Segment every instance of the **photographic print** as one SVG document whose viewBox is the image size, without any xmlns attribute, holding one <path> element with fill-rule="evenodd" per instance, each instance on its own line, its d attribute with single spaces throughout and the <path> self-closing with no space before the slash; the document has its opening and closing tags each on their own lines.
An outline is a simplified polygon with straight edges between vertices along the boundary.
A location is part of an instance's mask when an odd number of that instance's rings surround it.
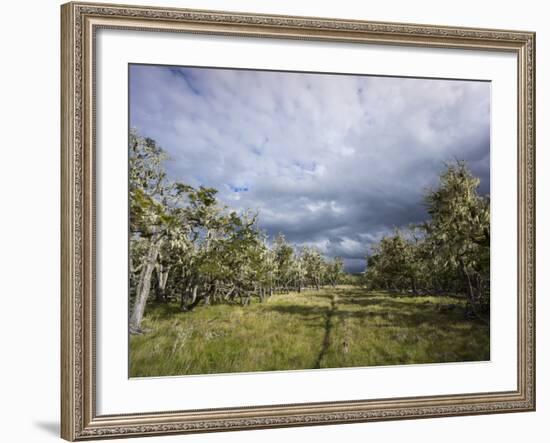
<svg viewBox="0 0 550 443">
<path fill-rule="evenodd" d="M 129 377 L 165 376 L 490 361 L 490 82 L 467 79 L 391 77 L 337 73 L 292 72 L 133 64 L 129 66 L 129 125 L 128 148 L 129 176 Z"/>
</svg>

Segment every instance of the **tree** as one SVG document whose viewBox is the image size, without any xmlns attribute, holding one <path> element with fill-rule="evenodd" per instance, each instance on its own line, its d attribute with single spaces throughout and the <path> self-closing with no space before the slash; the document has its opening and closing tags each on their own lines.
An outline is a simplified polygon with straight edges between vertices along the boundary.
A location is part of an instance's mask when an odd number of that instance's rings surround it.
<svg viewBox="0 0 550 443">
<path fill-rule="evenodd" d="M 342 257 L 336 257 L 328 262 L 326 266 L 326 276 L 329 284 L 333 286 L 333 287 L 339 284 L 345 274 L 344 269 L 344 263 Z"/>
<path fill-rule="evenodd" d="M 130 317 L 130 333 L 141 333 L 141 322 L 150 293 L 155 269 L 159 272 L 157 279 L 164 287 L 167 282 L 167 276 L 164 269 L 160 271 L 159 255 L 165 241 L 170 240 L 173 247 L 176 236 L 185 236 L 189 230 L 189 213 L 182 205 L 185 199 L 194 198 L 195 189 L 187 185 L 168 181 L 164 169 L 164 163 L 167 158 L 165 153 L 153 139 L 141 137 L 136 131 L 132 129 L 129 140 L 129 167 L 130 227 L 131 242 L 141 243 L 141 248 L 131 248 L 137 255 L 131 258 L 132 263 L 139 262 L 140 272 L 135 283 L 129 286 L 134 289 L 132 310 Z"/>
<path fill-rule="evenodd" d="M 129 140 L 129 183 L 130 205 L 130 226 L 131 234 L 137 242 L 141 242 L 141 251 L 133 250 L 142 254 L 139 275 L 135 290 L 133 309 L 130 318 L 130 332 L 139 332 L 143 315 L 150 290 L 152 276 L 163 239 L 164 226 L 167 220 L 164 201 L 169 191 L 165 181 L 166 176 L 162 164 L 167 157 L 159 146 L 152 139 L 140 137 L 135 130 L 131 130 Z"/>
<path fill-rule="evenodd" d="M 443 268 L 453 270 L 458 270 L 462 275 L 468 298 L 473 310 L 477 313 L 479 309 L 488 310 L 489 304 L 489 269 L 490 247 L 490 202 L 488 197 L 478 195 L 479 179 L 473 176 L 464 162 L 458 161 L 453 164 L 449 164 L 440 177 L 440 185 L 438 189 L 431 191 L 426 195 L 426 202 L 431 219 L 425 226 L 427 233 L 434 245 Z"/>
<path fill-rule="evenodd" d="M 275 239 L 273 243 L 273 251 L 275 271 L 275 276 L 277 289 L 286 291 L 291 283 L 293 277 L 294 253 L 294 249 L 287 242 L 284 235 L 280 233 Z"/>
<path fill-rule="evenodd" d="M 401 290 L 406 288 L 411 290 L 414 295 L 418 294 L 418 281 L 420 277 L 419 252 L 419 240 L 409 234 L 408 239 L 401 231 L 396 230 L 394 235 L 382 238 L 380 242 L 373 247 L 373 252 L 367 258 L 367 271 L 366 276 L 371 279 L 371 283 L 377 286 L 381 286 L 386 289 Z"/>
<path fill-rule="evenodd" d="M 320 252 L 316 248 L 310 247 L 305 247 L 303 250 L 302 255 L 304 263 L 306 281 L 309 287 L 314 286 L 318 290 L 322 285 L 325 274 L 326 268 L 324 259 Z"/>
</svg>

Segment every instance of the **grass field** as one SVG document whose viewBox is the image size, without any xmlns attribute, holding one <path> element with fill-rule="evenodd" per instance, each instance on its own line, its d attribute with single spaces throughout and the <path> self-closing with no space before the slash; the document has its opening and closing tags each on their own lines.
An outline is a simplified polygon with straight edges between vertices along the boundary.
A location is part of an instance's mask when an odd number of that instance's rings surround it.
<svg viewBox="0 0 550 443">
<path fill-rule="evenodd" d="M 190 312 L 180 312 L 177 305 L 148 306 L 142 326 L 149 332 L 130 337 L 130 377 L 136 377 L 324 368 L 489 360 L 489 326 L 479 320 L 466 318 L 465 300 L 449 296 L 413 296 L 369 291 L 355 287 L 340 286 L 316 291 L 273 295 L 266 303 L 255 302 L 248 306 L 222 304 L 198 307 Z"/>
</svg>

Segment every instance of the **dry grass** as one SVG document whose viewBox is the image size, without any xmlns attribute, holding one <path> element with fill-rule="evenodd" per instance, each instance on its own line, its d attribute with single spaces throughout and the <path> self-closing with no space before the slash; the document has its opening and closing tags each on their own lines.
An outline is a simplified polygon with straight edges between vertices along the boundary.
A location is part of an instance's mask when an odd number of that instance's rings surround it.
<svg viewBox="0 0 550 443">
<path fill-rule="evenodd" d="M 200 306 L 191 312 L 179 312 L 176 305 L 149 306 L 142 326 L 151 331 L 143 335 L 130 337 L 130 376 L 135 377 L 222 373 L 388 365 L 476 361 L 489 360 L 489 327 L 480 321 L 466 318 L 464 300 L 447 296 L 414 296 L 367 291 L 359 287 L 340 287 L 300 293 L 276 294 L 265 303 L 253 303 L 249 306 L 228 305 Z"/>
</svg>

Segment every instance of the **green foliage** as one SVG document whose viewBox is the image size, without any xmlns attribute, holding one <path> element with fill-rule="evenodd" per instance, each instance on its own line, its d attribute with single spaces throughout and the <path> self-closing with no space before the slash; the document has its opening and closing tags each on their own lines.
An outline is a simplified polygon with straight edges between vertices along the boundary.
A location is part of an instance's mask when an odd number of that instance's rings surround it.
<svg viewBox="0 0 550 443">
<path fill-rule="evenodd" d="M 486 311 L 489 306 L 489 279 L 490 243 L 490 203 L 488 197 L 482 197 L 477 194 L 479 179 L 473 176 L 463 161 L 452 165 L 448 165 L 447 169 L 441 176 L 439 189 L 429 193 L 426 198 L 428 210 L 432 218 L 430 222 L 426 224 L 426 230 L 434 249 L 437 253 L 438 263 L 444 270 L 458 271 L 462 274 L 466 291 L 474 309 L 478 307 Z"/>
<path fill-rule="evenodd" d="M 367 268 L 366 277 L 371 286 L 380 288 L 401 290 L 409 287 L 413 293 L 417 294 L 417 283 L 422 274 L 422 270 L 420 264 L 420 246 L 419 241 L 415 238 L 406 238 L 400 231 L 396 230 L 395 234 L 389 237 L 385 237 L 377 244 L 373 247 L 373 251 L 367 259 Z"/>
</svg>

